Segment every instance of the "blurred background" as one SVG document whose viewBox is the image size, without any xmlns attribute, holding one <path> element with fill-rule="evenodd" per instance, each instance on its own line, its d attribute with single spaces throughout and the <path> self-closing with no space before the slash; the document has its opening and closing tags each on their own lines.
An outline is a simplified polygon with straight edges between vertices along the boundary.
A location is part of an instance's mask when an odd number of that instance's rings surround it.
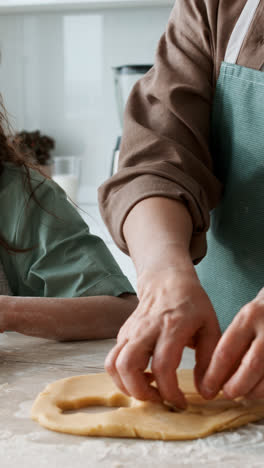
<svg viewBox="0 0 264 468">
<path fill-rule="evenodd" d="M 0 89 L 13 126 L 16 131 L 38 132 L 54 140 L 54 147 L 51 151 L 51 156 L 76 156 L 81 158 L 81 172 L 79 198 L 83 202 L 96 201 L 96 189 L 109 175 L 111 171 L 113 152 L 117 144 L 117 139 L 121 134 L 121 129 L 113 67 L 121 67 L 125 65 L 152 65 L 157 43 L 165 28 L 174 0 L 118 0 L 84 0 L 80 1 L 68 0 L 0 0 Z M 130 82 L 138 78 L 135 72 L 134 77 L 130 77 Z"/>
</svg>

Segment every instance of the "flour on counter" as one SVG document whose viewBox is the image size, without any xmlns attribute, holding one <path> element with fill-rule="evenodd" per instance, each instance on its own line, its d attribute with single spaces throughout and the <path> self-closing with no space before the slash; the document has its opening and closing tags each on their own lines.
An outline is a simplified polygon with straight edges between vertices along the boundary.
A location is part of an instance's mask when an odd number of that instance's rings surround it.
<svg viewBox="0 0 264 468">
<path fill-rule="evenodd" d="M 56 459 L 56 466 L 62 466 L 66 468 L 72 468 L 75 464 L 76 459 L 78 459 L 78 467 L 85 468 L 145 468 L 160 468 L 161 462 L 166 460 L 166 468 L 214 468 L 223 468 L 224 464 L 231 468 L 249 467 L 254 468 L 263 468 L 264 441 L 264 425 L 253 424 L 246 429 L 236 431 L 236 442 L 233 446 L 234 433 L 226 434 L 224 438 L 222 434 L 191 442 L 177 442 L 139 441 L 125 439 L 120 442 L 114 439 L 78 438 L 78 443 L 71 444 L 72 438 L 64 435 L 56 439 L 56 445 L 42 442 L 46 439 L 46 431 L 13 436 L 1 439 L 0 452 L 0 457 L 7 453 L 9 454 L 10 464 L 7 468 L 12 467 L 12 454 L 20 453 L 20 466 L 32 466 L 32 459 L 38 459 L 38 468 L 47 468 L 51 459 Z"/>
<path fill-rule="evenodd" d="M 2 384 L 0 384 L 0 393 L 3 392 L 7 393 L 9 391 L 8 387 L 8 383 L 6 382 Z"/>
<path fill-rule="evenodd" d="M 19 410 L 13 415 L 18 418 L 28 419 L 30 416 L 31 407 L 32 407 L 34 400 L 28 400 L 19 404 Z"/>
</svg>

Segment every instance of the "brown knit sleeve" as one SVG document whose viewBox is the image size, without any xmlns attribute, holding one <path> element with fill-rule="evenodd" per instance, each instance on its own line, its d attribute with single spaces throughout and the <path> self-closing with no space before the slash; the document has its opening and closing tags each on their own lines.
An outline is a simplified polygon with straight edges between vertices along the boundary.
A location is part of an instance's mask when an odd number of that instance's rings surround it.
<svg viewBox="0 0 264 468">
<path fill-rule="evenodd" d="M 214 65 L 216 28 L 218 4 L 218 0 L 177 0 L 172 12 L 165 32 L 158 45 L 154 66 L 134 87 L 126 107 L 124 131 L 122 141 L 118 173 L 103 184 L 99 189 L 99 199 L 101 213 L 116 243 L 123 251 L 128 252 L 122 231 L 124 221 L 130 210 L 141 200 L 149 197 L 160 196 L 181 200 L 189 209 L 193 222 L 193 237 L 191 247 L 192 258 L 196 262 L 202 258 L 206 250 L 205 234 L 209 226 L 209 211 L 219 202 L 221 195 L 221 185 L 214 175 L 212 159 L 209 148 L 210 119 L 214 90 L 215 72 Z"/>
</svg>

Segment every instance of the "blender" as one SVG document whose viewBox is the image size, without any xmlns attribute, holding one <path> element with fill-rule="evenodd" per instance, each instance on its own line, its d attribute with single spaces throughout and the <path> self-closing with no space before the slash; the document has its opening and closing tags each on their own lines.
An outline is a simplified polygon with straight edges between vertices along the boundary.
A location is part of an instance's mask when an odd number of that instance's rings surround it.
<svg viewBox="0 0 264 468">
<path fill-rule="evenodd" d="M 113 67 L 114 73 L 115 92 L 117 108 L 119 117 L 121 134 L 123 127 L 123 118 L 125 106 L 130 93 L 135 83 L 145 74 L 151 69 L 153 65 L 143 65 L 124 65 L 116 67 Z M 117 171 L 121 138 L 121 136 L 117 136 L 116 145 L 113 152 L 111 168 L 111 175 L 115 174 Z"/>
</svg>

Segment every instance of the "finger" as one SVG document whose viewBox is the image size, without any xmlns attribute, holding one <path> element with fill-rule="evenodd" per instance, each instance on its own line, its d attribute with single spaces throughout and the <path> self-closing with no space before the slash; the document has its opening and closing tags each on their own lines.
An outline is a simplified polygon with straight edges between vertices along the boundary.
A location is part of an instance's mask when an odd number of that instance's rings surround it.
<svg viewBox="0 0 264 468">
<path fill-rule="evenodd" d="M 194 332 L 186 320 L 182 319 L 175 322 L 175 319 L 170 315 L 166 315 L 164 319 L 163 327 L 160 335 L 157 340 L 155 349 L 153 354 L 152 365 L 152 371 L 153 371 L 159 392 L 163 401 L 167 401 L 180 408 L 186 408 L 186 401 L 184 396 L 179 387 L 176 372 L 181 360 L 184 347 L 189 343 L 193 336 Z"/>
<path fill-rule="evenodd" d="M 196 364 L 194 370 L 194 374 L 195 384 L 199 393 L 201 390 L 201 384 L 212 357 L 214 351 L 220 338 L 221 338 L 221 333 L 219 325 L 217 321 L 213 322 L 215 323 L 210 323 L 199 330 L 197 334 L 195 355 L 196 359 Z"/>
<path fill-rule="evenodd" d="M 184 346 L 185 346 L 186 340 L 180 339 L 176 336 L 171 339 L 163 340 L 161 336 L 157 344 L 153 355 L 152 364 L 152 371 L 155 376 L 155 378 L 159 392 L 163 401 L 166 401 L 182 409 L 186 408 L 186 401 L 184 396 L 178 385 L 176 370 L 180 363 Z"/>
<path fill-rule="evenodd" d="M 238 369 L 237 370 L 228 381 L 223 388 L 224 392 L 228 397 L 233 399 L 239 396 L 243 396 L 251 392 L 258 383 L 264 376 L 264 367 L 263 363 L 264 359 L 264 340 L 262 336 L 252 342 L 251 346 L 248 351 L 245 355 Z"/>
<path fill-rule="evenodd" d="M 116 369 L 123 385 L 131 396 L 139 400 L 161 401 L 161 399 L 157 389 L 150 385 L 149 378 L 144 371 L 147 368 L 151 353 L 147 347 L 144 348 L 141 343 L 132 343 L 128 342 L 121 350 L 116 361 Z"/>
<path fill-rule="evenodd" d="M 239 313 L 226 331 L 220 340 L 213 354 L 209 367 L 206 372 L 200 387 L 202 396 L 206 398 L 211 398 L 215 397 L 222 387 L 237 369 L 245 353 L 249 347 L 251 342 L 254 337 L 253 330 L 242 321 L 239 324 Z"/>
<path fill-rule="evenodd" d="M 125 394 L 130 397 L 129 393 L 123 384 L 121 379 L 120 378 L 116 368 L 116 361 L 120 353 L 124 346 L 125 346 L 126 342 L 122 342 L 124 343 L 117 344 L 108 354 L 105 360 L 105 361 L 104 365 L 105 369 L 112 378 L 117 387 Z"/>
<path fill-rule="evenodd" d="M 245 398 L 250 399 L 263 399 L 264 397 L 264 379 L 262 379 L 246 396 L 245 394 Z"/>
</svg>

